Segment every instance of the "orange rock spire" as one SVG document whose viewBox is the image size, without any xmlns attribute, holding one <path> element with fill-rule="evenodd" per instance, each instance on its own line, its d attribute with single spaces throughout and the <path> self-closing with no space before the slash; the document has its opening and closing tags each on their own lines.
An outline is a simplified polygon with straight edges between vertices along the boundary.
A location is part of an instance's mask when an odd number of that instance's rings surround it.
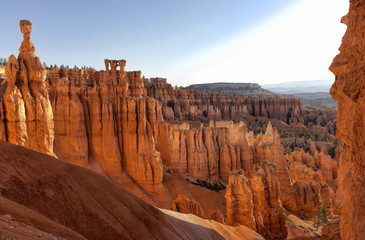
<svg viewBox="0 0 365 240">
<path fill-rule="evenodd" d="M 27 147 L 53 156 L 53 142 L 54 138 L 53 127 L 54 129 L 53 115 L 46 82 L 46 72 L 39 58 L 34 55 L 35 48 L 30 39 L 30 35 L 32 30 L 32 24 L 27 20 L 20 20 L 20 29 L 23 34 L 23 41 L 19 50 L 20 52 L 17 60 L 12 54 L 9 58 L 9 63 L 6 69 L 9 84 L 4 95 L 4 111 L 5 113 L 7 140 L 12 143 Z"/>
</svg>

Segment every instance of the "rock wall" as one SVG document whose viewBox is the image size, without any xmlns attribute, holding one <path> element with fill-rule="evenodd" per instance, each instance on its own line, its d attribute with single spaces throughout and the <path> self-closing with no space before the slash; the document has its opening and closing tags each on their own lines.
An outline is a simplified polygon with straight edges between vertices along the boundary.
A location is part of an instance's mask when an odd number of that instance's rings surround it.
<svg viewBox="0 0 365 240">
<path fill-rule="evenodd" d="M 365 239 L 365 233 L 365 203 L 363 200 L 365 197 L 365 150 L 364 146 L 365 142 L 365 76 L 364 72 L 365 64 L 365 42 L 364 38 L 365 32 L 365 0 L 350 0 L 350 4 L 349 13 L 342 18 L 342 22 L 347 25 L 347 30 L 342 40 L 342 44 L 340 47 L 340 52 L 334 59 L 329 69 L 335 74 L 336 79 L 330 91 L 331 94 L 338 103 L 337 124 L 337 137 L 346 149 L 341 155 L 338 175 L 339 183 L 337 198 L 341 214 L 340 222 L 341 234 L 341 239 Z"/>
<path fill-rule="evenodd" d="M 230 225 L 238 224 L 242 224 L 258 232 L 267 239 L 286 239 L 287 233 L 285 222 L 284 210 L 281 204 L 279 194 L 280 196 L 279 182 L 277 178 L 277 168 L 275 164 L 266 161 L 256 165 L 257 170 L 251 178 L 247 178 L 242 170 L 235 172 L 231 172 L 229 176 L 229 181 L 226 194 L 227 204 L 227 219 L 226 223 Z"/>
<path fill-rule="evenodd" d="M 265 98 L 251 97 L 242 97 L 236 94 L 232 96 L 226 96 L 214 92 L 210 93 L 200 92 L 194 89 L 175 89 L 162 78 L 153 78 L 151 79 L 144 79 L 144 83 L 147 90 L 147 95 L 161 101 L 163 106 L 162 110 L 165 119 L 171 121 L 175 119 L 184 120 L 188 119 L 192 120 L 196 119 L 204 121 L 215 120 L 244 120 L 245 115 L 259 116 L 274 119 L 278 119 L 287 123 L 304 123 L 304 111 L 299 99 L 294 99 L 274 97 Z"/>
<path fill-rule="evenodd" d="M 296 205 L 295 200 L 293 197 L 293 187 L 291 182 L 289 178 L 289 175 L 285 159 L 283 153 L 284 149 L 280 142 L 280 138 L 278 134 L 276 129 L 272 127 L 270 122 L 265 133 L 266 134 L 259 134 L 254 138 L 252 131 L 248 136 L 248 141 L 250 145 L 254 146 L 255 156 L 256 159 L 255 162 L 259 162 L 268 161 L 276 164 L 278 173 L 278 179 L 280 184 L 281 198 L 283 205 L 288 209 L 292 211 L 296 210 Z M 250 171 L 248 173 L 249 176 L 255 172 L 252 166 Z"/>
<path fill-rule="evenodd" d="M 165 164 L 170 167 L 174 171 L 189 175 L 201 181 L 205 181 L 212 184 L 217 183 L 221 180 L 228 182 L 229 171 L 236 171 L 242 168 L 246 170 L 252 167 L 253 160 L 253 151 L 252 147 L 248 145 L 246 138 L 247 127 L 243 122 L 235 123 L 231 121 L 219 121 L 215 122 L 211 121 L 208 127 L 193 128 L 187 123 L 179 125 L 169 125 L 165 124 L 159 127 L 155 135 L 156 145 L 156 149 L 161 153 L 161 157 Z"/>
<path fill-rule="evenodd" d="M 289 172 L 289 178 L 292 184 L 294 191 L 294 199 L 297 206 L 291 211 L 303 217 L 309 218 L 313 217 L 316 211 L 320 209 L 323 204 L 327 206 L 331 213 L 336 213 L 334 202 L 334 198 L 337 187 L 337 168 L 338 170 L 337 162 L 328 155 L 323 152 L 319 153 L 317 150 L 313 150 L 312 155 L 308 152 L 306 153 L 301 149 L 297 149 L 289 155 L 285 156 Z"/>
<path fill-rule="evenodd" d="M 162 162 L 160 158 L 160 153 L 156 151 L 152 126 L 163 122 L 160 103 L 154 99 L 145 96 L 145 91 L 141 77 L 141 72 L 124 72 L 125 60 L 105 60 L 106 71 L 55 69 L 49 76 L 49 88 L 55 119 L 55 151 L 60 159 L 82 166 L 86 166 L 94 161 L 99 162 L 111 176 L 120 176 L 123 170 L 136 181 L 146 187 L 154 188 L 159 186 L 162 180 Z"/>
</svg>

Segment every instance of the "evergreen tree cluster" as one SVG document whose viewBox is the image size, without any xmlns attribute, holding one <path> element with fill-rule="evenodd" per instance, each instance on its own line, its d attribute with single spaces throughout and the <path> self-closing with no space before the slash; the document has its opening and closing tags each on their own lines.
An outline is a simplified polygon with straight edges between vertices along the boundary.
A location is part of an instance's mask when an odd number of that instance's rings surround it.
<svg viewBox="0 0 365 240">
<path fill-rule="evenodd" d="M 6 66 L 7 64 L 7 58 L 0 57 L 0 65 L 2 66 Z"/>
<path fill-rule="evenodd" d="M 326 225 L 328 222 L 328 216 L 327 216 L 328 214 L 327 207 L 323 204 L 321 209 L 317 210 L 315 213 L 315 214 L 317 218 L 317 223 L 315 224 L 318 231 L 319 226 L 322 225 Z"/>
<path fill-rule="evenodd" d="M 66 68 L 70 69 L 69 65 L 66 65 L 62 64 L 59 66 L 56 64 L 52 65 L 52 64 L 48 66 L 49 65 L 45 62 L 43 62 L 43 66 L 44 66 L 46 70 L 53 70 L 51 69 L 57 68 L 61 69 Z M 7 64 L 7 58 L 0 57 L 0 65 L 2 66 L 6 66 Z M 76 65 L 74 65 L 73 69 L 91 69 L 93 68 L 89 66 L 85 66 L 85 65 L 81 67 L 79 67 Z"/>
<path fill-rule="evenodd" d="M 64 68 L 70 69 L 69 65 L 66 65 L 62 64 L 59 66 L 56 64 L 52 65 L 52 64 L 48 66 L 46 62 L 43 62 L 43 66 L 44 66 L 46 70 L 51 70 L 55 68 L 63 69 Z M 93 68 L 89 66 L 85 66 L 85 65 L 80 68 L 76 65 L 74 65 L 73 69 L 91 69 Z"/>
</svg>

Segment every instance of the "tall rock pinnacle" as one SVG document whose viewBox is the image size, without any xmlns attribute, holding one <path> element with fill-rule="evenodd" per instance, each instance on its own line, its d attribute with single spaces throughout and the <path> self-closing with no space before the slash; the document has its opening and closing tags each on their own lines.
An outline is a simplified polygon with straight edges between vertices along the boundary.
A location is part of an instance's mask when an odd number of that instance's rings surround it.
<svg viewBox="0 0 365 240">
<path fill-rule="evenodd" d="M 9 63 L 6 70 L 8 77 L 8 84 L 7 89 L 4 95 L 4 108 L 5 112 L 7 140 L 12 143 L 27 147 L 53 156 L 53 151 L 54 129 L 53 114 L 47 88 L 46 77 L 46 71 L 38 57 L 34 55 L 35 48 L 30 39 L 30 35 L 32 30 L 32 23 L 27 20 L 21 20 L 19 25 L 23 36 L 23 41 L 19 50 L 18 60 L 13 54 L 9 58 Z"/>
</svg>

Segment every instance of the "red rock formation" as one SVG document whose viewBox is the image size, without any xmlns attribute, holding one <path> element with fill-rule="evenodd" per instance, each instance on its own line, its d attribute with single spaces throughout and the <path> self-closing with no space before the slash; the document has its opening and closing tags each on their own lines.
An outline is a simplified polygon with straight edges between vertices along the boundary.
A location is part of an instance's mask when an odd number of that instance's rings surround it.
<svg viewBox="0 0 365 240">
<path fill-rule="evenodd" d="M 254 146 L 255 156 L 255 162 L 259 162 L 268 161 L 276 164 L 278 173 L 278 178 L 280 185 L 280 190 L 281 194 L 280 198 L 284 206 L 289 210 L 294 211 L 296 207 L 295 199 L 293 197 L 293 187 L 289 177 L 288 169 L 287 168 L 283 153 L 283 146 L 281 145 L 279 136 L 276 129 L 272 127 L 270 122 L 265 133 L 266 134 L 260 134 L 254 137 L 252 132 L 249 133 L 248 138 L 250 145 Z M 247 172 L 250 176 L 253 169 L 251 169 L 251 172 Z"/>
<path fill-rule="evenodd" d="M 160 125 L 155 135 L 157 150 L 161 152 L 161 157 L 166 164 L 174 171 L 189 175 L 199 180 L 211 183 L 219 183 L 219 178 L 228 183 L 229 172 L 238 170 L 245 167 L 252 168 L 251 162 L 253 162 L 252 147 L 248 145 L 246 138 L 246 127 L 244 123 L 240 122 L 236 124 L 232 122 L 217 121 L 210 126 L 194 129 L 190 129 L 190 124 L 174 125 Z"/>
<path fill-rule="evenodd" d="M 342 44 L 340 48 L 340 52 L 334 59 L 330 69 L 335 75 L 336 79 L 330 91 L 331 94 L 338 103 L 337 124 L 337 137 L 346 149 L 341 155 L 338 174 L 339 184 L 337 196 L 341 214 L 340 222 L 341 234 L 342 239 L 365 239 L 365 216 L 363 213 L 365 209 L 365 203 L 363 200 L 365 196 L 365 150 L 364 146 L 365 126 L 364 116 L 365 112 L 365 84 L 364 77 L 365 57 L 364 53 L 365 49 L 364 37 L 365 31 L 364 24 L 365 4 L 365 0 L 350 0 L 350 4 L 349 13 L 342 18 L 342 22 L 347 25 L 347 30 L 342 40 Z"/>
<path fill-rule="evenodd" d="M 285 239 L 287 235 L 287 230 L 285 226 L 285 219 L 279 196 L 280 192 L 279 187 L 279 183 L 276 176 L 277 174 L 277 169 L 275 165 L 266 161 L 257 165 L 257 172 L 253 175 L 252 179 L 246 178 L 242 170 L 237 172 L 231 172 L 229 178 L 226 195 L 227 203 L 227 218 L 226 223 L 230 225 L 237 224 L 242 224 L 258 232 L 267 239 Z"/>
<path fill-rule="evenodd" d="M 224 223 L 224 218 L 221 212 L 217 209 L 211 214 L 210 220 L 211 219 L 220 223 Z"/>
<path fill-rule="evenodd" d="M 20 28 L 23 35 L 23 40 L 19 52 L 18 60 L 12 55 L 10 56 L 6 70 L 7 79 L 8 83 L 6 91 L 3 98 L 4 104 L 4 111 L 6 126 L 6 131 L 7 141 L 51 155 L 53 155 L 54 126 L 52 110 L 47 89 L 46 76 L 46 72 L 39 58 L 34 55 L 35 48 L 30 39 L 30 35 L 32 30 L 32 24 L 26 20 L 20 20 Z"/>
<path fill-rule="evenodd" d="M 341 240 L 340 229 L 339 223 L 337 222 L 335 223 L 331 223 L 323 227 L 321 236 L 321 240 Z"/>
<path fill-rule="evenodd" d="M 282 227 L 282 215 L 279 197 L 289 210 L 296 210 L 296 202 L 293 197 L 297 192 L 303 201 L 316 201 L 309 192 L 316 192 L 317 182 L 312 185 L 298 183 L 293 187 L 291 182 L 277 131 L 269 125 L 265 134 L 260 134 L 254 138 L 252 133 L 246 137 L 247 128 L 243 122 L 222 121 L 210 122 L 207 127 L 193 128 L 188 124 L 171 125 L 164 122 L 162 115 L 171 120 L 175 118 L 220 119 L 231 119 L 238 120 L 248 114 L 280 119 L 289 122 L 302 122 L 302 112 L 300 102 L 296 100 L 242 98 L 238 96 L 228 97 L 216 94 L 200 93 L 194 90 L 175 90 L 163 79 L 153 79 L 143 82 L 140 71 L 130 72 L 124 71 L 126 60 L 105 60 L 106 71 L 84 70 L 54 69 L 45 82 L 44 69 L 34 54 L 34 47 L 28 38 L 30 23 L 25 22 L 21 32 L 25 33 L 18 60 L 11 55 L 7 71 L 9 85 L 4 97 L 5 121 L 0 121 L 0 138 L 50 154 L 54 153 L 62 160 L 85 167 L 94 162 L 98 162 L 111 176 L 120 176 L 123 171 L 144 188 L 160 193 L 162 188 L 163 166 L 162 161 L 174 172 L 178 172 L 209 184 L 225 186 L 229 181 L 230 171 L 246 170 L 248 179 L 241 188 L 250 189 L 252 206 L 247 205 L 247 211 L 252 211 L 253 222 L 247 223 L 269 238 L 276 236 L 285 236 L 285 231 Z M 326 180 L 330 181 L 335 178 L 333 162 L 319 154 L 311 160 L 302 161 L 319 168 Z M 175 209 L 203 216 L 199 203 L 182 197 L 175 200 Z M 318 201 L 331 202 L 331 191 L 327 188 Z M 211 217 L 223 223 L 223 215 L 216 211 Z M 266 165 L 266 160 L 275 163 L 277 167 L 275 171 Z M 151 97 L 146 95 L 161 99 L 162 103 Z M 256 169 L 255 164 L 264 164 Z M 264 208 L 270 209 L 264 213 Z"/>
<path fill-rule="evenodd" d="M 333 172 L 332 159 L 327 155 L 316 152 L 314 158 L 309 153 L 305 153 L 301 150 L 295 150 L 290 156 L 286 156 L 289 166 L 289 176 L 290 180 L 293 184 L 294 193 L 296 204 L 296 208 L 292 210 L 294 212 L 304 217 L 309 218 L 314 216 L 315 211 L 319 209 L 324 204 L 333 211 L 334 209 L 334 190 L 332 186 L 333 184 Z M 329 176 L 324 176 L 323 173 L 328 173 Z M 317 162 L 320 166 L 315 165 L 311 166 Z M 328 163 L 331 165 L 326 165 Z M 323 168 L 322 172 L 321 166 Z"/>
<path fill-rule="evenodd" d="M 4 106 L 2 101 L 0 101 L 0 140 L 6 141 L 7 140 L 6 135 L 6 128 L 4 120 L 5 120 L 4 111 Z"/>
<path fill-rule="evenodd" d="M 316 210 L 318 210 L 321 206 L 320 196 L 319 196 L 321 188 L 319 184 L 314 182 L 311 182 L 307 184 L 299 181 L 293 184 L 294 193 L 293 197 L 296 201 L 296 207 L 295 212 L 301 216 L 307 217 L 308 218 L 313 217 L 314 214 Z"/>
<path fill-rule="evenodd" d="M 49 77 L 51 98 L 56 119 L 55 148 L 61 159 L 86 167 L 90 161 L 98 161 L 110 175 L 117 176 L 121 175 L 122 171 L 126 171 L 134 180 L 148 188 L 158 188 L 162 180 L 162 163 L 160 159 L 160 155 L 155 148 L 153 128 L 158 123 L 163 121 L 161 114 L 160 105 L 156 100 L 146 97 L 140 72 L 124 72 L 125 60 L 105 60 L 106 71 L 84 71 L 63 69 L 62 71 L 55 70 Z"/>
<path fill-rule="evenodd" d="M 182 213 L 191 213 L 199 217 L 204 218 L 205 218 L 205 215 L 199 203 L 197 202 L 193 199 L 191 199 L 184 195 L 180 194 L 173 202 L 172 205 L 172 210 Z"/>
<path fill-rule="evenodd" d="M 257 231 L 256 221 L 254 215 L 254 206 L 253 195 L 249 179 L 245 177 L 244 172 L 241 170 L 237 172 L 231 172 L 229 178 L 229 182 L 227 186 L 226 194 L 227 204 L 227 216 L 226 223 L 230 225 L 234 225 L 236 223 L 242 224 L 256 231 Z"/>
<path fill-rule="evenodd" d="M 145 79 L 144 81 L 148 96 L 153 97 L 163 102 L 163 114 L 166 119 L 171 121 L 175 118 L 180 119 L 197 119 L 205 121 L 212 120 L 244 120 L 245 115 L 259 116 L 274 119 L 278 119 L 287 123 L 303 122 L 304 111 L 299 99 L 291 99 L 275 97 L 271 98 L 245 97 L 241 97 L 236 94 L 232 96 L 226 96 L 215 93 L 206 93 L 191 89 L 175 89 L 162 78 L 154 78 L 150 79 Z"/>
<path fill-rule="evenodd" d="M 54 94 L 54 97 L 52 101 L 52 106 L 54 113 L 54 135 L 55 133 L 54 151 L 59 158 L 68 162 L 84 167 L 88 165 L 88 136 L 86 131 L 85 116 L 82 104 L 78 95 L 78 88 L 73 84 L 71 85 L 67 78 L 62 78 L 59 82 Z"/>
</svg>

